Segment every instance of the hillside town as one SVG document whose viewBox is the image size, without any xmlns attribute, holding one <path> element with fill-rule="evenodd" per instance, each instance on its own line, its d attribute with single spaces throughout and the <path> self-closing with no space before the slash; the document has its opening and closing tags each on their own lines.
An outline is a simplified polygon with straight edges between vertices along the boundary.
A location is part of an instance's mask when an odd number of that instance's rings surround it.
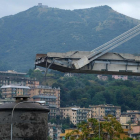
<svg viewBox="0 0 140 140">
<path fill-rule="evenodd" d="M 140 140 L 140 46 L 140 1 L 136 0 L 131 1 L 127 0 L 122 1 L 102 0 L 98 1 L 92 0 L 50 0 L 32 1 L 26 0 L 22 1 L 16 0 L 1 0 L 0 5 L 0 50 L 0 140 Z"/>
<path fill-rule="evenodd" d="M 89 118 L 94 118 L 98 120 L 99 122 L 103 122 L 104 121 L 104 117 L 110 115 L 114 116 L 120 123 L 123 129 L 124 129 L 124 134 L 123 132 L 122 137 L 128 137 L 137 138 L 140 134 L 140 111 L 138 110 L 127 110 L 126 112 L 122 112 L 121 110 L 121 106 L 115 106 L 112 104 L 105 104 L 91 105 L 90 104 L 88 108 L 72 105 L 74 106 L 61 107 L 60 105 L 61 99 L 61 91 L 60 87 L 53 87 L 41 85 L 40 84 L 36 79 L 32 79 L 28 77 L 26 73 L 22 73 L 14 71 L 0 71 L 0 77 L 1 95 L 0 104 L 4 104 L 12 102 L 14 102 L 14 96 L 24 95 L 28 95 L 30 97 L 30 101 L 44 101 L 46 102 L 42 105 L 45 106 L 50 110 L 48 118 L 51 120 L 53 119 L 58 121 L 64 119 L 69 118 L 74 127 L 72 128 L 67 129 L 62 134 L 62 124 L 58 123 L 57 124 L 49 122 L 48 125 L 49 130 L 48 133 L 50 137 L 54 140 L 63 140 L 68 132 L 69 132 L 75 129 L 77 125 L 78 124 L 84 121 L 87 122 Z M 98 79 L 101 80 L 107 80 L 107 76 L 97 75 Z M 128 79 L 125 75 L 125 77 L 112 76 L 112 78 L 120 78 L 123 80 L 128 80 Z M 65 74 L 65 76 L 75 76 L 70 74 L 69 74 Z"/>
</svg>

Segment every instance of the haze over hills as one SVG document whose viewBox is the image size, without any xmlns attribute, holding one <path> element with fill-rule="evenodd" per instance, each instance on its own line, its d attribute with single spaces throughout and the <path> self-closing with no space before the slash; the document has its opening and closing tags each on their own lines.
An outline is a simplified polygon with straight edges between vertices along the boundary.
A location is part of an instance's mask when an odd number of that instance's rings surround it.
<svg viewBox="0 0 140 140">
<path fill-rule="evenodd" d="M 35 6 L 25 11 L 12 16 L 4 17 L 0 19 L 0 49 L 1 47 L 0 56 L 0 70 L 13 69 L 19 71 L 25 71 L 29 69 L 34 67 L 35 56 L 37 53 L 58 52 L 63 52 L 76 50 L 80 50 L 89 51 L 108 41 L 126 31 L 140 23 L 140 21 L 126 16 L 116 12 L 111 8 L 107 6 L 102 6 L 93 8 L 74 10 L 64 10 L 56 8 L 46 8 Z M 116 52 L 135 53 L 140 53 L 139 45 L 140 43 L 139 35 L 133 39 L 129 41 L 115 50 L 112 51 Z"/>
</svg>

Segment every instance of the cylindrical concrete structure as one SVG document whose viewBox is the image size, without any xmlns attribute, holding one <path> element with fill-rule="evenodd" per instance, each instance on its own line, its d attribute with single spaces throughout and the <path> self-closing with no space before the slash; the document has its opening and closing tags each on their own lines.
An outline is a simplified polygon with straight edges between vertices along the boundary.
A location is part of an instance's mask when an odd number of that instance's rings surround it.
<svg viewBox="0 0 140 140">
<path fill-rule="evenodd" d="M 28 101 L 27 102 L 27 97 L 23 96 L 19 96 L 21 97 L 16 97 L 16 102 L 9 104 L 5 104 L 0 106 L 0 140 L 11 140 L 11 134 L 12 136 L 12 140 L 47 140 L 48 134 L 47 135 L 48 129 L 48 115 L 49 109 L 46 108 L 42 106 L 37 103 L 32 103 Z M 13 118 L 11 121 L 12 115 L 12 111 L 14 107 L 16 107 L 15 108 L 13 112 Z"/>
</svg>

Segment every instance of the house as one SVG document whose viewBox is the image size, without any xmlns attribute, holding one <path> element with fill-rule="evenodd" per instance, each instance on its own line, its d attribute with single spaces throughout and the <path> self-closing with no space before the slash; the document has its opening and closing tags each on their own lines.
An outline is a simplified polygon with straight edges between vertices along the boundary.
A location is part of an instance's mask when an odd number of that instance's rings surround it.
<svg viewBox="0 0 140 140">
<path fill-rule="evenodd" d="M 128 76 L 115 75 L 112 75 L 112 78 L 118 80 L 128 80 Z"/>
<path fill-rule="evenodd" d="M 108 77 L 107 76 L 97 75 L 97 78 L 100 80 L 107 81 L 108 79 Z"/>
</svg>

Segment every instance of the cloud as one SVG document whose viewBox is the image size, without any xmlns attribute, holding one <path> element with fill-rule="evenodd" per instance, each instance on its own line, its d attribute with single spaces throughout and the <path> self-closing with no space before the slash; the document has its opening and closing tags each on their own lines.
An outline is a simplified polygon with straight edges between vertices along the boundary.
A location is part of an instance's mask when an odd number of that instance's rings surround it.
<svg viewBox="0 0 140 140">
<path fill-rule="evenodd" d="M 2 17 L 8 15 L 15 14 L 21 11 L 23 11 L 38 4 L 39 3 L 44 3 L 42 4 L 47 5 L 50 7 L 55 7 L 65 9 L 69 9 L 73 10 L 74 9 L 78 9 L 94 7 L 102 5 L 108 5 L 114 9 L 115 10 L 126 15 L 136 18 L 140 19 L 140 14 L 139 16 L 140 11 L 139 6 L 140 8 L 140 1 L 138 0 L 38 0 L 40 1 L 36 0 L 1 0 L 0 3 L 0 17 Z"/>
</svg>

